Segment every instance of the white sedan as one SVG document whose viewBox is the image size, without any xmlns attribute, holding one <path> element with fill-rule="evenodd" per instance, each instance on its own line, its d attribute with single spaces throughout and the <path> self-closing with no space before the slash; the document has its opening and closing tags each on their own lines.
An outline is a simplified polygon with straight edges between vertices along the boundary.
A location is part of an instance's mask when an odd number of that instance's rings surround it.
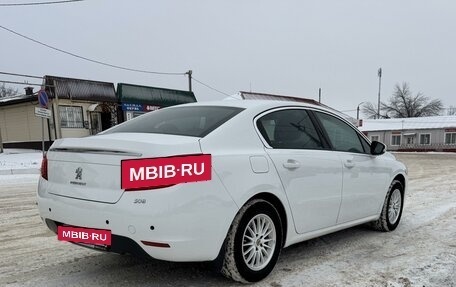
<svg viewBox="0 0 456 287">
<path fill-rule="evenodd" d="M 85 138 L 55 140 L 43 162 L 37 195 L 40 215 L 48 227 L 56 233 L 59 239 L 91 248 L 113 252 L 147 256 L 168 261 L 214 261 L 223 274 L 239 282 L 254 282 L 263 279 L 273 270 L 282 248 L 319 236 L 364 223 L 369 223 L 378 231 L 392 231 L 398 226 L 401 217 L 407 183 L 406 167 L 385 150 L 385 146 L 378 142 L 371 142 L 356 128 L 335 112 L 321 106 L 294 102 L 245 100 L 187 104 L 154 111 L 114 127 L 101 134 Z"/>
</svg>

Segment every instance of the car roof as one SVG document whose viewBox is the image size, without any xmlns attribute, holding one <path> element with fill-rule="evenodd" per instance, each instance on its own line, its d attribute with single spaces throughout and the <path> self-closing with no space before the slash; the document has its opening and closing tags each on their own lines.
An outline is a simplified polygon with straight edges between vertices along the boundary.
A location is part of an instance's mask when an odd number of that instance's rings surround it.
<svg viewBox="0 0 456 287">
<path fill-rule="evenodd" d="M 238 100 L 234 99 L 232 100 L 210 101 L 198 102 L 194 103 L 184 104 L 186 106 L 215 106 L 236 107 L 248 109 L 260 110 L 264 110 L 279 107 L 288 107 L 292 106 L 303 107 L 309 107 L 316 108 L 334 113 L 335 111 L 322 106 L 307 103 L 291 101 L 275 100 Z"/>
</svg>

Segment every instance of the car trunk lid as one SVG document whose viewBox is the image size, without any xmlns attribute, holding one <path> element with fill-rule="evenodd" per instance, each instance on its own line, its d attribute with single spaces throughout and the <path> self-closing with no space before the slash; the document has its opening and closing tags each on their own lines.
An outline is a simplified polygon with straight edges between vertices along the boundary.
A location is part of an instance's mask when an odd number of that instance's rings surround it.
<svg viewBox="0 0 456 287">
<path fill-rule="evenodd" d="M 114 203 L 119 200 L 124 191 L 121 187 L 121 160 L 130 159 L 164 157 L 183 154 L 194 154 L 201 153 L 198 137 L 192 137 L 158 134 L 120 133 L 102 135 L 84 138 L 69 138 L 56 141 L 52 146 L 47 155 L 48 161 L 48 180 L 51 187 L 49 192 L 56 195 L 85 200 Z"/>
</svg>

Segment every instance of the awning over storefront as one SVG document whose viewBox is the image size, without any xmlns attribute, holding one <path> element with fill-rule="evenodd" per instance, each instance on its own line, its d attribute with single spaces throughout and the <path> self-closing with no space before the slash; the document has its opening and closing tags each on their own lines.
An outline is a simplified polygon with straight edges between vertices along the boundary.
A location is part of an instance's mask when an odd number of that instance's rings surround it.
<svg viewBox="0 0 456 287">
<path fill-rule="evenodd" d="M 116 94 L 113 83 L 96 81 L 52 76 L 46 75 L 44 78 L 45 90 L 50 98 L 54 98 L 76 100 L 94 101 L 103 102 L 117 102 Z"/>
<path fill-rule="evenodd" d="M 131 84 L 119 83 L 117 87 L 117 96 L 121 104 L 135 104 L 133 105 L 123 105 L 123 110 L 142 110 L 147 111 L 148 109 L 153 110 L 157 107 L 165 107 L 180 104 L 195 102 L 197 101 L 193 92 L 187 91 L 169 89 L 136 85 Z"/>
<path fill-rule="evenodd" d="M 92 112 L 96 110 L 96 109 L 99 105 L 98 103 L 96 104 L 91 104 L 87 109 L 88 112 Z"/>
</svg>

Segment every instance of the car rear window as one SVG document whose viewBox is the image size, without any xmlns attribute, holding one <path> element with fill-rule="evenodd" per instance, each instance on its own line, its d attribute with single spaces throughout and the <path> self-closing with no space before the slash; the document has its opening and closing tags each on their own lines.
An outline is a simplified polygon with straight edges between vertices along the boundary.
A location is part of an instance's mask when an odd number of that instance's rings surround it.
<svg viewBox="0 0 456 287">
<path fill-rule="evenodd" d="M 119 133 L 125 132 L 130 133 L 154 133 L 178 135 L 198 137 L 203 137 L 208 134 L 243 110 L 244 109 L 236 107 L 208 106 L 186 106 L 184 107 L 176 107 L 159 110 L 151 112 L 123 123 L 106 131 L 102 134 Z"/>
</svg>

